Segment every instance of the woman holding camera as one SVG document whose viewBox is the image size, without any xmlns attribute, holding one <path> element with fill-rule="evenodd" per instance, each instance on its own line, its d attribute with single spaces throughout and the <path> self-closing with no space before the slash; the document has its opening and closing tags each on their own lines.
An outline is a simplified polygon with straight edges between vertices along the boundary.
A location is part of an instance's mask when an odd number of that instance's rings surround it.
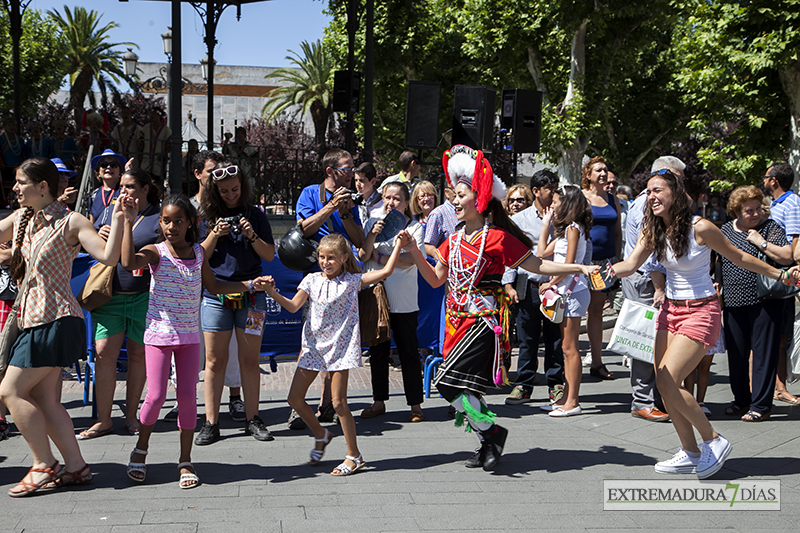
<svg viewBox="0 0 800 533">
<path fill-rule="evenodd" d="M 260 381 L 259 360 L 262 331 L 247 327 L 247 317 L 262 316 L 262 322 L 266 311 L 265 293 L 251 290 L 247 294 L 218 296 L 204 290 L 201 308 L 206 360 L 204 386 L 206 420 L 195 440 L 196 445 L 209 445 L 219 440 L 220 436 L 218 421 L 221 398 L 229 352 L 230 339 L 235 330 L 246 416 L 245 433 L 261 441 L 274 440 L 258 415 Z M 226 162 L 216 164 L 201 198 L 201 234 L 208 235 L 202 244 L 214 276 L 223 281 L 245 281 L 262 274 L 262 260 L 273 261 L 275 250 L 271 228 L 265 214 L 250 205 L 252 194 L 249 182 L 239 166 Z"/>
</svg>

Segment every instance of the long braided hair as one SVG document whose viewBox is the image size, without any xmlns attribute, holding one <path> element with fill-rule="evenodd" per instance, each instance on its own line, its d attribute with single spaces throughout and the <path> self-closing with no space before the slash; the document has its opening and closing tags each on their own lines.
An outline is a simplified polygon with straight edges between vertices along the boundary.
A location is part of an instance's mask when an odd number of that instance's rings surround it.
<svg viewBox="0 0 800 533">
<path fill-rule="evenodd" d="M 32 158 L 24 161 L 17 169 L 17 174 L 21 173 L 34 183 L 47 182 L 49 192 L 55 199 L 58 195 L 59 173 L 54 163 L 45 158 Z M 11 261 L 9 265 L 9 274 L 17 283 L 21 282 L 25 275 L 26 269 L 26 263 L 21 251 L 22 246 L 28 225 L 34 214 L 34 208 L 26 206 L 20 220 L 17 230 Z"/>
</svg>

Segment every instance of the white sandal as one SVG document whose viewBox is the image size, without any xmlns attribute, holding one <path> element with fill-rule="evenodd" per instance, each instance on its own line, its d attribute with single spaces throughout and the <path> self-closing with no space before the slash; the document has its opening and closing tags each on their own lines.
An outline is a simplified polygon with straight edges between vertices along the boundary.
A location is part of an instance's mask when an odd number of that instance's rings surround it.
<svg viewBox="0 0 800 533">
<path fill-rule="evenodd" d="M 127 468 L 127 474 L 129 478 L 137 482 L 141 483 L 145 481 L 147 470 L 147 466 L 144 462 L 137 463 L 131 462 L 133 455 L 137 454 L 147 456 L 148 452 L 147 450 L 143 450 L 135 448 L 131 453 L 129 461 Z M 140 478 L 132 475 L 133 472 L 141 473 L 142 477 Z"/>
<path fill-rule="evenodd" d="M 355 466 L 351 468 L 344 461 L 333 470 L 331 474 L 335 476 L 346 476 L 350 475 L 354 473 L 366 464 L 361 453 L 358 457 L 346 456 L 346 458 L 352 461 L 355 465 Z"/>
<path fill-rule="evenodd" d="M 189 489 L 197 487 L 200 483 L 199 478 L 194 471 L 193 463 L 186 461 L 188 462 L 182 462 L 178 464 L 179 471 L 183 468 L 189 468 L 193 471 L 190 473 L 184 473 L 180 475 L 179 483 L 180 489 Z M 188 484 L 184 485 L 184 482 L 189 482 Z"/>
<path fill-rule="evenodd" d="M 325 448 L 330 442 L 334 436 L 329 430 L 325 429 L 326 434 L 324 438 L 320 439 L 314 439 L 316 443 L 325 443 L 323 449 L 319 450 L 315 448 L 311 450 L 310 455 L 310 460 L 309 462 L 312 466 L 320 463 L 323 456 L 324 456 Z"/>
</svg>

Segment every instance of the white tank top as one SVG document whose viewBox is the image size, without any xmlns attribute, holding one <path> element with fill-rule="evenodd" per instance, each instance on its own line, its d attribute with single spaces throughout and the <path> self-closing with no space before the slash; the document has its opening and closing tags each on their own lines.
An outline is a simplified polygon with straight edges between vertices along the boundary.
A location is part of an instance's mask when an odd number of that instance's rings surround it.
<svg viewBox="0 0 800 533">
<path fill-rule="evenodd" d="M 566 254 L 568 250 L 568 242 L 566 234 L 563 237 L 556 239 L 554 251 L 553 261 L 557 263 L 566 263 Z M 580 225 L 574 222 L 568 227 L 574 227 L 579 230 L 578 247 L 575 256 L 574 263 L 580 263 L 586 252 L 587 242 L 585 238 L 585 234 Z M 562 295 L 565 295 L 573 280 L 573 275 L 566 275 L 558 285 L 556 290 Z M 588 289 L 586 278 L 583 274 L 578 274 L 578 279 L 573 289 L 573 293 Z"/>
<path fill-rule="evenodd" d="M 675 300 L 688 300 L 705 298 L 716 294 L 710 274 L 710 258 L 711 250 L 707 246 L 698 244 L 695 237 L 695 225 L 701 218 L 696 216 L 692 220 L 692 226 L 689 233 L 689 246 L 686 254 L 677 260 L 669 244 L 664 259 L 660 262 L 667 269 L 666 297 Z"/>
</svg>

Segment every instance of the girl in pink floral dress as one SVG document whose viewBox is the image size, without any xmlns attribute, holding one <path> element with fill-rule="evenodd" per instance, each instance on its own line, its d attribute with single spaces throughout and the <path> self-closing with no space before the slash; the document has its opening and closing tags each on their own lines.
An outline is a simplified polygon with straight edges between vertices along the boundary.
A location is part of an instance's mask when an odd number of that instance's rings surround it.
<svg viewBox="0 0 800 533">
<path fill-rule="evenodd" d="M 333 475 L 343 476 L 352 474 L 365 464 L 357 445 L 354 419 L 347 404 L 347 386 L 349 369 L 361 367 L 361 345 L 358 308 L 358 293 L 362 287 L 374 284 L 388 277 L 394 270 L 401 248 L 410 242 L 410 235 L 404 230 L 398 235 L 394 249 L 386 265 L 380 270 L 361 274 L 347 241 L 340 234 L 331 234 L 322 239 L 317 250 L 318 263 L 322 272 L 310 274 L 302 280 L 294 297 L 290 300 L 276 292 L 273 278 L 266 276 L 266 292 L 281 306 L 293 313 L 301 309 L 305 302 L 309 301 L 308 318 L 303 329 L 301 352 L 287 401 L 312 431 L 315 439 L 315 447 L 310 453 L 310 462 L 313 466 L 321 461 L 325 448 L 334 435 L 322 427 L 305 399 L 306 393 L 320 371 L 331 372 L 333 404 L 340 421 L 347 445 L 346 459 L 332 471 Z"/>
</svg>

